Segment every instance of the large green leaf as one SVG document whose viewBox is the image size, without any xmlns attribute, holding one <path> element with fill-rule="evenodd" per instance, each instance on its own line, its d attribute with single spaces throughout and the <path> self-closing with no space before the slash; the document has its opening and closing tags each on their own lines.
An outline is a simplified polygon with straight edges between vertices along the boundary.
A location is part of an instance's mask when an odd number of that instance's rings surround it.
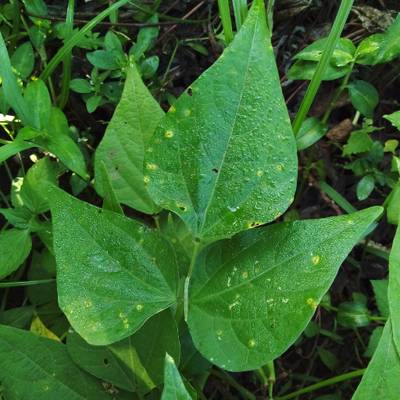
<svg viewBox="0 0 400 400">
<path fill-rule="evenodd" d="M 110 181 L 119 201 L 140 211 L 151 214 L 159 210 L 150 197 L 144 182 L 143 167 L 145 147 L 147 147 L 156 127 L 164 114 L 162 110 L 143 83 L 135 66 L 133 65 L 128 69 L 125 87 L 121 99 L 109 124 L 105 135 L 96 151 L 95 160 L 95 186 L 100 195 L 104 195 L 105 189 L 105 177 L 100 165 L 103 161 L 109 173 Z"/>
<path fill-rule="evenodd" d="M 6 400 L 52 400 L 56 399 L 81 400 L 111 400 L 112 397 L 107 394 L 101 384 L 77 367 L 68 355 L 66 346 L 56 341 L 41 337 L 29 332 L 5 326 L 0 324 L 0 379 Z"/>
<path fill-rule="evenodd" d="M 389 312 L 391 317 L 393 334 L 393 338 L 400 355 L 400 230 L 398 227 L 396 233 L 393 243 L 389 258 L 389 283 L 388 290 Z"/>
<path fill-rule="evenodd" d="M 188 323 L 195 345 L 204 356 L 222 368 L 235 371 L 256 369 L 279 356 L 293 343 L 308 324 L 320 300 L 330 286 L 342 262 L 373 221 L 382 212 L 379 206 L 349 215 L 315 220 L 298 221 L 276 224 L 238 235 L 231 239 L 211 245 L 200 254 L 193 274 L 189 291 L 189 304 Z"/>
<path fill-rule="evenodd" d="M 284 212 L 292 200 L 296 185 L 297 165 L 296 145 L 282 94 L 269 33 L 266 25 L 264 1 L 258 0 L 254 4 L 244 24 L 235 39 L 216 63 L 198 78 L 178 100 L 162 121 L 147 152 L 145 165 L 149 191 L 156 203 L 180 215 L 196 236 L 207 241 L 215 240 L 273 220 Z"/>
<path fill-rule="evenodd" d="M 139 329 L 147 319 L 176 302 L 177 268 L 174 253 L 168 242 L 161 237 L 159 233 L 150 229 L 135 221 L 115 213 L 95 207 L 74 198 L 58 189 L 54 188 L 51 195 L 51 208 L 53 219 L 54 248 L 57 265 L 57 282 L 60 306 L 76 331 L 88 342 L 95 345 L 107 345 L 129 336 Z"/>
<path fill-rule="evenodd" d="M 30 235 L 28 230 L 12 229 L 0 232 L 0 279 L 4 278 L 16 270 L 23 263 L 30 253 L 32 244 Z"/>
<path fill-rule="evenodd" d="M 360 384 L 351 400 L 376 400 L 380 399 L 389 400 L 399 400 L 400 366 L 400 359 L 395 347 L 391 331 L 391 322 L 389 319 L 385 326 L 382 336 Z"/>
<path fill-rule="evenodd" d="M 143 395 L 163 382 L 164 361 L 166 352 L 170 354 L 179 362 L 180 356 L 180 347 L 177 326 L 170 310 L 166 310 L 150 318 L 140 330 L 133 335 L 121 341 L 108 346 L 92 346 L 88 344 L 76 333 L 69 333 L 67 342 L 69 354 L 76 363 L 82 368 L 95 376 L 116 386 L 132 392 L 137 391 Z"/>
<path fill-rule="evenodd" d="M 164 388 L 162 393 L 161 400 L 192 400 L 192 397 L 189 393 L 176 366 L 173 358 L 168 354 L 166 354 L 165 359 L 164 382 Z"/>
</svg>

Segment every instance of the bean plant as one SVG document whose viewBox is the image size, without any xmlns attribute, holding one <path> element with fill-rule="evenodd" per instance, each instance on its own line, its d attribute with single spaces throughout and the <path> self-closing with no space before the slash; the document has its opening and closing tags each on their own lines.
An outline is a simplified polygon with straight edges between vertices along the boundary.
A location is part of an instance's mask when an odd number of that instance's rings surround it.
<svg viewBox="0 0 400 400">
<path fill-rule="evenodd" d="M 60 189 L 58 178 L 66 167 L 83 180 L 90 180 L 83 153 L 77 142 L 71 138 L 68 122 L 62 110 L 52 105 L 45 83 L 37 78 L 21 94 L 3 40 L 0 35 L 2 91 L 23 125 L 16 137 L 0 146 L 0 161 L 32 147 L 57 156 L 63 167 L 48 156 L 39 160 L 22 179 L 14 182 L 12 207 L 0 210 L 12 227 L 0 232 L 0 278 L 15 272 L 31 252 L 33 237 L 39 237 L 46 247 L 45 253 L 33 255 L 36 265 L 49 265 L 44 273 L 39 267 L 31 279 L 48 279 L 52 286 L 48 294 L 33 286 L 28 295 L 40 304 L 58 295 L 59 326 L 68 328 L 61 338 L 50 331 L 37 314 L 29 332 L 2 319 L 0 327 L 0 381 L 5 400 L 56 399 L 201 399 L 202 377 L 214 365 L 223 370 L 235 372 L 271 369 L 275 360 L 294 344 L 308 325 L 345 259 L 356 245 L 374 230 L 384 208 L 376 206 L 346 215 L 316 219 L 297 220 L 281 218 L 293 202 L 297 186 L 298 148 L 281 89 L 263 1 L 255 0 L 239 32 L 217 61 L 184 91 L 165 113 L 143 82 L 133 56 L 129 58 L 121 99 L 94 156 L 94 188 L 103 200 L 102 208 L 88 203 Z M 398 399 L 400 376 L 400 234 L 396 235 L 390 258 L 390 273 L 388 293 L 389 315 L 377 348 L 352 399 Z M 45 262 L 54 253 L 56 265 Z M 21 313 L 8 318 L 24 318 Z"/>
</svg>

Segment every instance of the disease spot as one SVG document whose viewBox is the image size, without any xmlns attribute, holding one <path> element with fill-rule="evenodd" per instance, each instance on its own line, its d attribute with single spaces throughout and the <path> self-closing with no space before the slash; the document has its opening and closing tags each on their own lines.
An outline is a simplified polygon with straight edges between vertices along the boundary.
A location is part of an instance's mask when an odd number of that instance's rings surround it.
<svg viewBox="0 0 400 400">
<path fill-rule="evenodd" d="M 223 331 L 221 330 L 217 330 L 216 333 L 218 340 L 222 340 Z"/>
<path fill-rule="evenodd" d="M 350 219 L 350 220 L 347 221 L 347 224 L 352 225 L 354 225 L 354 221 Z"/>
<path fill-rule="evenodd" d="M 276 167 L 275 167 L 278 172 L 284 171 L 283 170 L 283 165 L 281 164 L 277 164 Z"/>
<path fill-rule="evenodd" d="M 313 255 L 311 259 L 312 263 L 314 266 L 319 264 L 321 260 L 321 257 L 318 255 Z"/>
<path fill-rule="evenodd" d="M 213 172 L 217 174 L 219 170 L 217 168 L 213 168 L 212 171 Z"/>
<path fill-rule="evenodd" d="M 256 341 L 254 339 L 250 339 L 248 342 L 248 347 L 250 348 L 254 348 L 256 345 Z"/>
<path fill-rule="evenodd" d="M 228 309 L 230 310 L 240 304 L 239 301 L 237 301 L 233 302 L 234 303 L 228 305 Z"/>
<path fill-rule="evenodd" d="M 169 139 L 173 137 L 174 135 L 173 131 L 169 130 L 167 130 L 166 132 L 165 130 L 164 137 L 168 139 Z"/>
<path fill-rule="evenodd" d="M 308 298 L 306 301 L 306 302 L 311 308 L 316 309 L 318 305 L 318 303 L 315 299 L 311 298 Z"/>
<path fill-rule="evenodd" d="M 146 169 L 150 170 L 152 171 L 157 170 L 158 166 L 156 164 L 152 163 L 147 163 L 146 165 Z"/>
<path fill-rule="evenodd" d="M 105 359 L 104 357 L 103 362 L 105 366 L 109 366 L 109 361 L 106 357 Z"/>
<path fill-rule="evenodd" d="M 138 311 L 142 311 L 143 309 L 143 305 L 141 304 L 137 304 L 136 307 L 137 312 Z"/>
<path fill-rule="evenodd" d="M 173 113 L 177 112 L 176 111 L 176 110 L 175 106 L 172 105 L 168 111 L 168 112 Z"/>
<path fill-rule="evenodd" d="M 264 172 L 262 170 L 258 170 L 256 173 L 257 176 L 259 177 L 263 176 Z"/>
<path fill-rule="evenodd" d="M 49 391 L 50 387 L 48 385 L 44 385 L 43 387 L 43 391 L 45 391 L 45 392 Z"/>
<path fill-rule="evenodd" d="M 289 301 L 289 299 L 287 298 L 283 298 L 282 301 L 282 303 L 287 304 Z"/>
<path fill-rule="evenodd" d="M 239 207 L 228 206 L 228 208 L 227 206 L 228 210 L 232 212 L 236 212 L 239 208 Z"/>
<path fill-rule="evenodd" d="M 263 223 L 257 221 L 254 221 L 247 223 L 247 227 L 250 228 L 254 228 L 259 226 Z"/>
<path fill-rule="evenodd" d="M 272 298 L 266 300 L 267 303 L 271 303 L 274 302 L 274 299 Z"/>
<path fill-rule="evenodd" d="M 189 95 L 191 97 L 193 94 L 193 90 L 190 86 L 187 90 L 188 97 Z"/>
<path fill-rule="evenodd" d="M 248 272 L 246 271 L 242 273 L 242 277 L 243 279 L 247 279 L 248 277 Z"/>
<path fill-rule="evenodd" d="M 83 304 L 85 308 L 90 308 L 92 306 L 92 302 L 89 300 L 84 300 Z"/>
<path fill-rule="evenodd" d="M 183 113 L 185 117 L 187 117 L 191 115 L 191 110 L 189 109 L 185 109 Z"/>
<path fill-rule="evenodd" d="M 150 182 L 150 177 L 148 176 L 144 176 L 143 179 L 144 183 L 146 183 L 146 184 Z"/>
<path fill-rule="evenodd" d="M 180 203 L 176 203 L 177 207 L 182 211 L 184 212 L 187 211 L 187 206 L 184 204 Z"/>
</svg>

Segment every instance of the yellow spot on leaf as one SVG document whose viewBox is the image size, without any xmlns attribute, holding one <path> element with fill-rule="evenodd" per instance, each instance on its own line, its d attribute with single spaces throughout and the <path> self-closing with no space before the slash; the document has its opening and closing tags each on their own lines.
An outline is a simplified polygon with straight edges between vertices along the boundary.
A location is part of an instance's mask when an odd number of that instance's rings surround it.
<svg viewBox="0 0 400 400">
<path fill-rule="evenodd" d="M 173 137 L 174 135 L 173 131 L 169 130 L 167 130 L 166 132 L 165 130 L 164 137 L 168 139 L 169 139 Z"/>
</svg>

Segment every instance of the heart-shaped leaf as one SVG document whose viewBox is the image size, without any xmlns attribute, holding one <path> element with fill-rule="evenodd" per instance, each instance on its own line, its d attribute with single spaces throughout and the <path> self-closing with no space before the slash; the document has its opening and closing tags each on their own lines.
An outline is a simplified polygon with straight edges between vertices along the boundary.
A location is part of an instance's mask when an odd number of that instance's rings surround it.
<svg viewBox="0 0 400 400">
<path fill-rule="evenodd" d="M 168 242 L 156 232 L 135 221 L 115 213 L 95 207 L 76 199 L 55 187 L 51 193 L 51 208 L 53 219 L 54 249 L 57 263 L 57 283 L 60 306 L 76 331 L 88 342 L 95 345 L 108 345 L 131 335 L 142 326 L 145 321 L 155 314 L 167 308 L 176 302 L 177 267 L 174 253 Z"/>
<path fill-rule="evenodd" d="M 162 121 L 146 154 L 145 168 L 149 191 L 154 201 L 162 207 L 173 211 L 183 219 L 195 235 L 205 241 L 216 240 L 273 220 L 284 212 L 292 200 L 296 185 L 297 165 L 296 145 L 282 94 L 265 15 L 264 1 L 256 0 L 244 24 L 232 43 L 215 64 L 199 77 L 177 101 Z"/>
<path fill-rule="evenodd" d="M 233 371 L 250 370 L 258 368 L 282 354 L 297 338 L 306 327 L 321 299 L 330 286 L 342 262 L 373 221 L 381 212 L 381 207 L 374 207 L 351 215 L 314 220 L 299 221 L 277 224 L 238 235 L 231 239 L 211 245 L 200 254 L 193 274 L 189 291 L 189 306 L 188 323 L 195 345 L 203 355 L 218 366 Z"/>
</svg>

